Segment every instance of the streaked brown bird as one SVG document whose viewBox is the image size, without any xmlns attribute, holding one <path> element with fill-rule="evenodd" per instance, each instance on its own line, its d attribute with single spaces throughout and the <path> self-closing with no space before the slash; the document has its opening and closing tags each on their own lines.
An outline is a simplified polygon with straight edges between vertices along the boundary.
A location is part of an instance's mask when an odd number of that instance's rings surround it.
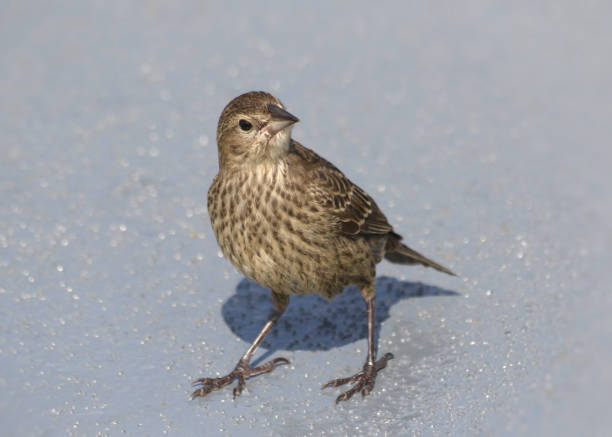
<svg viewBox="0 0 612 437">
<path fill-rule="evenodd" d="M 394 263 L 424 265 L 454 276 L 452 271 L 404 245 L 374 200 L 332 164 L 291 138 L 291 128 L 299 119 L 288 112 L 277 98 L 265 92 L 249 92 L 235 98 L 224 108 L 218 123 L 217 134 L 219 170 L 208 192 L 208 210 L 216 238 L 225 257 L 248 278 L 271 290 L 275 308 L 261 331 L 229 375 L 217 378 L 201 378 L 194 382 L 198 387 L 190 397 L 195 398 L 225 386 L 237 379 L 234 397 L 241 393 L 248 377 L 272 371 L 277 363 L 289 363 L 285 358 L 277 358 L 255 368 L 249 365 L 254 352 L 279 319 L 289 303 L 290 294 L 318 293 L 329 299 L 341 293 L 348 284 L 359 286 L 367 307 L 368 341 L 367 359 L 361 371 L 352 376 L 329 381 L 323 387 L 335 387 L 349 383 L 354 385 L 336 399 L 336 403 L 348 399 L 359 391 L 365 396 L 373 390 L 377 372 L 384 367 L 393 356 L 389 352 L 376 360 L 375 329 L 375 265 L 384 258 Z"/>
</svg>

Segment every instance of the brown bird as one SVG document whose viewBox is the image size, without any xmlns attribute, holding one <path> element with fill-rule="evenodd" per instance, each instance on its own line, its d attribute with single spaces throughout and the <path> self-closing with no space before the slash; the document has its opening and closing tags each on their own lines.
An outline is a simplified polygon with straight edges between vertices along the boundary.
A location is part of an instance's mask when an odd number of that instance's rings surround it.
<svg viewBox="0 0 612 437">
<path fill-rule="evenodd" d="M 249 367 L 252 355 L 288 306 L 290 294 L 317 293 L 329 299 L 341 293 L 348 284 L 359 286 L 367 307 L 368 341 L 367 359 L 361 371 L 352 376 L 329 381 L 323 387 L 336 387 L 350 382 L 354 386 L 339 396 L 336 401 L 346 400 L 359 391 L 365 396 L 373 389 L 377 372 L 385 367 L 392 354 L 388 353 L 376 360 L 375 331 L 375 265 L 384 258 L 395 263 L 424 265 L 454 276 L 452 271 L 405 246 L 373 199 L 332 164 L 291 138 L 292 125 L 300 120 L 286 110 L 280 100 L 265 92 L 250 92 L 234 98 L 224 109 L 218 123 L 217 134 L 219 170 L 208 192 L 208 209 L 213 229 L 222 252 L 244 276 L 272 290 L 274 310 L 262 330 L 231 372 L 221 378 L 201 378 L 193 383 L 199 386 L 190 397 L 198 397 L 225 386 L 237 379 L 234 397 L 241 393 L 248 377 L 272 371 L 276 364 L 290 362 L 284 358 L 277 358 L 257 367 Z"/>
</svg>

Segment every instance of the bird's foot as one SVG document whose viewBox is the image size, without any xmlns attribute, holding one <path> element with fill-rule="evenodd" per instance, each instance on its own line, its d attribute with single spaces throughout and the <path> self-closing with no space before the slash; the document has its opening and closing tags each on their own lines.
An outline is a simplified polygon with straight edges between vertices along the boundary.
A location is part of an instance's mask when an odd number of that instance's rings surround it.
<svg viewBox="0 0 612 437">
<path fill-rule="evenodd" d="M 211 392 L 224 387 L 231 383 L 234 379 L 238 379 L 238 385 L 234 388 L 233 393 L 234 398 L 240 395 L 245 386 L 247 378 L 264 373 L 268 373 L 274 370 L 276 364 L 281 363 L 289 364 L 289 360 L 279 357 L 253 368 L 244 360 L 240 360 L 233 371 L 226 376 L 215 378 L 201 378 L 196 380 L 192 384 L 199 387 L 191 394 L 190 399 L 198 397 L 202 397 Z"/>
<path fill-rule="evenodd" d="M 355 384 L 351 389 L 343 393 L 336 398 L 335 404 L 349 399 L 356 393 L 361 391 L 362 396 L 368 395 L 373 390 L 377 373 L 380 370 L 386 367 L 388 360 L 392 359 L 393 355 L 391 353 L 387 353 L 372 364 L 365 363 L 363 370 L 350 377 L 335 379 L 324 384 L 322 388 L 333 387 L 337 387 L 348 383 Z"/>
</svg>

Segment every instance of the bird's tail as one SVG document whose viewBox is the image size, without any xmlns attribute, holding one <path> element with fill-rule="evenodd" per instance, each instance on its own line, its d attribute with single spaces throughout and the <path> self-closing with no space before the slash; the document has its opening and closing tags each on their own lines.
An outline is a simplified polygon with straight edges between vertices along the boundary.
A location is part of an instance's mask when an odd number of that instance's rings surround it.
<svg viewBox="0 0 612 437">
<path fill-rule="evenodd" d="M 399 235 L 394 233 L 391 233 L 388 238 L 385 249 L 385 258 L 391 262 L 401 264 L 421 264 L 427 267 L 432 267 L 437 270 L 453 276 L 458 276 L 449 269 L 431 260 L 403 244 Z"/>
</svg>

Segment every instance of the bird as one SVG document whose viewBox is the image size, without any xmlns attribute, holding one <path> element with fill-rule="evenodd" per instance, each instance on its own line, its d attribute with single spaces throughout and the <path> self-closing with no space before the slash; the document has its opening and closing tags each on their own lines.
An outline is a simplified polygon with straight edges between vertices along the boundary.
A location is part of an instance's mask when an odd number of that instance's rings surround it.
<svg viewBox="0 0 612 437">
<path fill-rule="evenodd" d="M 249 366 L 253 354 L 288 306 L 291 294 L 316 293 L 329 300 L 338 295 L 350 284 L 359 287 L 367 309 L 368 349 L 365 363 L 360 371 L 351 376 L 330 380 L 323 387 L 338 387 L 346 384 L 353 385 L 337 397 L 335 403 L 347 400 L 360 391 L 364 397 L 373 391 L 377 374 L 394 356 L 388 352 L 378 359 L 375 341 L 375 286 L 376 264 L 383 259 L 400 264 L 419 264 L 455 276 L 454 272 L 405 245 L 372 197 L 350 180 L 333 164 L 292 138 L 291 131 L 299 119 L 288 111 L 278 98 L 264 91 L 251 91 L 234 98 L 225 106 L 218 121 L 217 136 L 219 170 L 208 191 L 207 206 L 213 230 L 222 253 L 244 276 L 271 290 L 274 307 L 265 325 L 231 372 L 221 377 L 196 379 L 191 399 L 204 396 L 238 380 L 233 392 L 234 398 L 241 394 L 249 377 L 273 371 L 277 365 L 290 363 L 286 358 L 279 357 L 255 367 Z"/>
</svg>

